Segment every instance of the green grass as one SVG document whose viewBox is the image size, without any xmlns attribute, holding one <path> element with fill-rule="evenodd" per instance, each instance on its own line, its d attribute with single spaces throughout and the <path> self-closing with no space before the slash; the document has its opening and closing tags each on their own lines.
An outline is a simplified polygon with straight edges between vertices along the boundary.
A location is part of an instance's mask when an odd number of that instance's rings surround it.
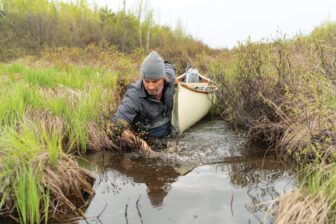
<svg viewBox="0 0 336 224">
<path fill-rule="evenodd" d="M 336 196 L 336 166 L 333 162 L 332 164 L 324 166 L 320 166 L 318 163 L 314 168 L 306 168 L 306 173 L 304 177 L 301 181 L 303 185 L 301 190 L 308 193 L 308 196 L 315 197 L 318 195 L 325 199 L 329 207 L 327 212 L 328 214 L 328 219 L 332 224 L 335 220 L 336 200 L 335 194 Z"/>
<path fill-rule="evenodd" d="M 50 66 L 43 68 L 28 65 L 21 63 L 14 63 L 10 64 L 0 64 L 0 90 L 0 120 L 1 124 L 0 139 L 0 180 L 1 184 L 0 189 L 2 193 L 0 200 L 0 211 L 10 198 L 13 198 L 21 223 L 40 223 L 43 219 L 47 222 L 49 209 L 50 197 L 48 189 L 42 186 L 41 177 L 45 166 L 55 166 L 62 151 L 82 153 L 86 152 L 89 139 L 88 126 L 90 122 L 96 123 L 102 113 L 108 113 L 110 107 L 114 102 L 113 94 L 119 74 L 93 67 L 72 65 Z M 106 117 L 111 116 L 108 114 L 102 114 Z M 106 92 L 112 93 L 107 96 Z"/>
<path fill-rule="evenodd" d="M 36 213 L 44 214 L 47 221 L 49 205 L 51 200 L 49 190 L 41 187 L 41 178 L 44 167 L 57 164 L 61 151 L 82 153 L 86 152 L 89 139 L 88 124 L 92 122 L 97 124 L 101 117 L 108 118 L 111 114 L 111 105 L 116 105 L 114 96 L 118 87 L 117 80 L 131 74 L 136 75 L 138 70 L 129 56 L 103 54 L 93 59 L 91 53 L 85 55 L 81 49 L 64 48 L 48 52 L 46 56 L 50 61 L 23 61 L 0 65 L 0 176 L 1 208 L 9 197 L 15 195 L 14 201 L 20 216 L 20 221 L 24 223 L 40 222 L 43 218 Z M 335 128 L 336 89 L 332 80 L 334 73 L 330 72 L 326 75 L 321 72 L 332 68 L 336 44 L 333 38 L 335 27 L 329 26 L 317 30 L 308 38 L 299 38 L 291 40 L 280 39 L 272 43 L 253 43 L 249 41 L 229 52 L 219 53 L 215 61 L 204 56 L 202 58 L 213 63 L 207 63 L 209 73 L 215 74 L 221 89 L 217 98 L 218 106 L 216 111 L 231 124 L 248 129 L 253 136 L 263 140 L 276 148 L 279 153 L 288 155 L 300 162 L 318 161 L 318 166 L 322 166 L 326 163 L 335 162 L 336 156 L 331 150 L 335 142 Z M 327 167 L 312 171 L 308 167 L 307 176 L 302 181 L 305 188 L 310 195 L 325 194 L 330 204 L 330 214 L 335 211 L 335 168 Z M 42 155 L 47 155 L 48 160 L 38 160 Z M 94 66 L 91 59 L 95 60 L 100 67 Z M 180 61 L 185 59 L 173 53 Z M 68 62 L 79 61 L 79 65 Z M 204 65 L 202 60 L 195 64 Z M 27 204 L 27 200 L 32 200 L 31 205 Z"/>
<path fill-rule="evenodd" d="M 40 129 L 31 122 L 29 121 L 22 121 L 18 131 L 12 127 L 3 128 L 0 134 L 0 146 L 2 155 L 1 162 L 2 166 L 0 179 L 2 183 L 6 183 L 1 190 L 4 194 L 0 207 L 2 207 L 6 200 L 6 197 L 10 197 L 14 194 L 14 200 L 21 223 L 39 223 L 41 219 L 41 210 L 46 210 L 41 207 L 41 197 L 45 202 L 42 206 L 48 207 L 49 200 L 44 188 L 42 187 L 39 179 L 43 172 L 44 160 L 36 161 L 37 158 L 45 152 L 47 152 L 52 163 L 56 160 L 58 155 L 62 150 L 60 145 L 54 144 L 59 141 L 59 136 L 49 136 L 45 131 Z"/>
<path fill-rule="evenodd" d="M 81 149 L 86 150 L 86 145 L 88 141 L 88 135 L 87 130 L 82 127 L 87 127 L 88 123 L 95 120 L 98 116 L 98 102 L 102 101 L 101 96 L 101 89 L 97 88 L 91 88 L 86 91 L 86 94 L 83 94 L 83 98 L 78 104 L 74 111 L 69 112 L 69 117 L 70 127 L 68 131 L 70 138 L 70 142 L 76 142 L 76 147 Z"/>
<path fill-rule="evenodd" d="M 17 182 L 14 188 L 16 202 L 18 209 L 20 220 L 23 223 L 40 223 L 40 199 L 41 195 L 39 183 L 36 176 L 36 172 L 33 169 L 31 165 L 27 167 L 23 167 L 17 174 Z"/>
<path fill-rule="evenodd" d="M 20 118 L 28 111 L 42 111 L 47 110 L 51 111 L 53 115 L 62 117 L 65 121 L 67 126 L 67 132 L 70 142 L 74 142 L 75 149 L 85 151 L 88 138 L 86 127 L 90 121 L 95 122 L 100 111 L 107 110 L 101 107 L 107 107 L 115 100 L 110 97 L 103 100 L 109 100 L 100 104 L 103 90 L 109 89 L 114 90 L 118 74 L 112 74 L 97 68 L 85 67 L 77 67 L 73 65 L 66 65 L 63 67 L 55 67 L 43 69 L 35 68 L 15 63 L 10 65 L 0 65 L 0 77 L 5 75 L 10 77 L 14 80 L 17 75 L 21 78 L 17 81 L 11 81 L 3 83 L 1 90 L 0 120 L 3 125 L 15 125 Z"/>
</svg>

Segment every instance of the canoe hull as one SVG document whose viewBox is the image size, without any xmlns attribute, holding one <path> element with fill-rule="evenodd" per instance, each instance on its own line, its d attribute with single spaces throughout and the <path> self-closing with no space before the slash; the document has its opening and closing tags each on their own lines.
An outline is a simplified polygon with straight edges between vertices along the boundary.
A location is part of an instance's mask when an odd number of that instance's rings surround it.
<svg viewBox="0 0 336 224">
<path fill-rule="evenodd" d="M 196 92 L 182 86 L 178 83 L 174 97 L 174 105 L 172 115 L 172 124 L 178 132 L 182 133 L 183 132 L 190 127 L 207 115 L 215 98 L 214 93 L 208 93 Z"/>
</svg>

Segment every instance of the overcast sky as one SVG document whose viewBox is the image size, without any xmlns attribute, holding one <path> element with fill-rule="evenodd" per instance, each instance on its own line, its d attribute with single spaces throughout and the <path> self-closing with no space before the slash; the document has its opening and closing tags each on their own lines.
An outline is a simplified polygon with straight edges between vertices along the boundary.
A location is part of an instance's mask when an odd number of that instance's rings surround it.
<svg viewBox="0 0 336 224">
<path fill-rule="evenodd" d="M 323 22 L 332 21 L 336 22 L 336 0 L 144 0 L 154 12 L 155 21 L 160 24 L 165 24 L 174 28 L 179 20 L 186 32 L 195 38 L 204 42 L 210 46 L 216 48 L 231 48 L 236 45 L 238 41 L 244 41 L 250 36 L 252 40 L 269 39 L 280 37 L 279 33 L 285 34 L 289 37 L 298 34 L 307 34 Z M 114 11 L 122 9 L 122 5 L 123 0 L 91 0 L 102 6 L 106 5 Z M 132 11 L 136 10 L 139 0 L 126 0 L 127 9 Z"/>
</svg>

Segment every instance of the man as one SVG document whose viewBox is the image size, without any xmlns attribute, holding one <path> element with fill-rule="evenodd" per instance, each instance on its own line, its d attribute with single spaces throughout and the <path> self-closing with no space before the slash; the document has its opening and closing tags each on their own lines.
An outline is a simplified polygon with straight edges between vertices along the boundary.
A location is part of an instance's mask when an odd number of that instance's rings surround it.
<svg viewBox="0 0 336 224">
<path fill-rule="evenodd" d="M 171 125 L 170 123 L 173 105 L 173 99 L 175 87 L 175 69 L 173 65 L 163 59 L 157 52 L 153 51 L 143 61 L 140 71 L 141 79 L 129 87 L 114 116 L 114 120 L 125 121 L 137 132 L 145 132 L 145 138 L 157 138 L 164 137 L 170 134 L 171 130 Z M 128 130 L 123 132 L 122 138 L 127 139 L 136 139 L 135 135 Z M 147 152 L 152 152 L 151 148 L 143 140 L 132 142 L 140 142 L 143 146 L 143 150 Z"/>
</svg>

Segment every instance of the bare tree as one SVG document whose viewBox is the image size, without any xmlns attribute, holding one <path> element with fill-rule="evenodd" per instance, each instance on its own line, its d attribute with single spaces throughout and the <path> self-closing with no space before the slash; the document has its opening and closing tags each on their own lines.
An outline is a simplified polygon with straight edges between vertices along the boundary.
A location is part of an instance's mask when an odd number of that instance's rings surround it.
<svg viewBox="0 0 336 224">
<path fill-rule="evenodd" d="M 54 12 L 54 16 L 53 21 L 54 25 L 53 29 L 52 33 L 53 32 L 52 36 L 53 36 L 53 46 L 54 48 L 57 44 L 56 43 L 57 38 L 56 38 L 58 26 L 58 18 L 57 9 L 55 3 L 55 1 L 53 0 L 51 2 L 53 6 Z"/>
<path fill-rule="evenodd" d="M 147 29 L 147 38 L 146 51 L 150 50 L 149 49 L 150 43 L 150 38 L 151 28 L 153 21 L 153 14 L 152 10 L 148 10 L 147 13 L 146 17 Z"/>
<path fill-rule="evenodd" d="M 139 1 L 138 10 L 138 14 L 139 30 L 139 47 L 142 48 L 142 25 L 141 21 L 142 13 L 143 4 L 143 0 L 141 0 Z"/>
<path fill-rule="evenodd" d="M 125 52 L 126 32 L 127 31 L 126 28 L 127 23 L 126 10 L 126 0 L 123 0 L 123 17 L 122 22 L 123 20 L 123 26 L 124 28 L 122 37 L 121 42 L 121 51 L 124 52 Z"/>
</svg>

